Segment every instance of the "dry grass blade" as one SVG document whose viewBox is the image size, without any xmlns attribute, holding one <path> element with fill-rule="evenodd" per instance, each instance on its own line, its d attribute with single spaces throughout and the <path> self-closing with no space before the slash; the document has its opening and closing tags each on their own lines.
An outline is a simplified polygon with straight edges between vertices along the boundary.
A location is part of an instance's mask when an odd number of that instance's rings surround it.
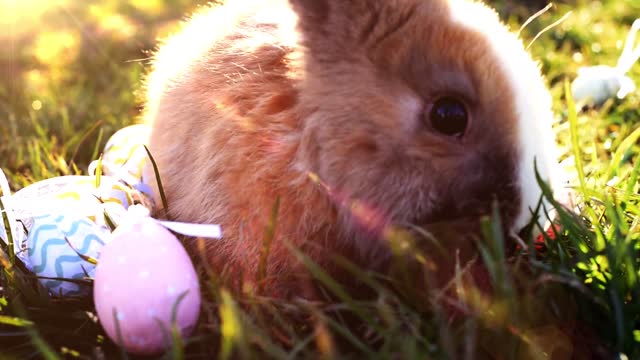
<svg viewBox="0 0 640 360">
<path fill-rule="evenodd" d="M 546 27 L 542 30 L 536 34 L 536 35 L 529 43 L 526 48 L 528 50 L 535 41 L 546 32 L 566 20 L 572 13 L 573 12 L 569 11 L 559 19 Z"/>
<path fill-rule="evenodd" d="M 549 4 L 545 6 L 545 7 L 534 14 L 525 21 L 520 28 L 518 32 L 518 34 L 520 34 L 524 28 L 530 24 L 530 23 L 553 7 L 553 3 L 549 3 Z"/>
</svg>

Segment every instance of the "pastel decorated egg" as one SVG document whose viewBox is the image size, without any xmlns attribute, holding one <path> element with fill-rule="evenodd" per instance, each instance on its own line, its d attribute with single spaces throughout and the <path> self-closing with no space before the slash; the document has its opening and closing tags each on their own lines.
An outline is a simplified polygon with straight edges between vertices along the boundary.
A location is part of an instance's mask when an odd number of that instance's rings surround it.
<svg viewBox="0 0 640 360">
<path fill-rule="evenodd" d="M 7 191 L 3 198 L 3 204 L 6 208 L 10 227 L 8 231 L 1 225 L 0 240 L 8 244 L 8 233 L 11 233 L 16 257 L 22 261 L 25 267 L 40 277 L 39 281 L 52 295 L 68 297 L 85 296 L 91 293 L 90 288 L 83 283 L 75 280 L 92 277 L 95 266 L 88 258 L 97 259 L 101 248 L 110 237 L 112 223 L 118 224 L 126 213 L 129 206 L 138 203 L 148 203 L 146 196 L 115 178 L 103 176 L 98 187 L 96 176 L 63 176 L 40 181 L 26 187 L 12 195 Z"/>
<path fill-rule="evenodd" d="M 103 174 L 124 180 L 135 189 L 142 192 L 152 198 L 153 194 L 150 185 L 156 180 L 153 178 L 149 178 L 150 173 L 145 173 L 144 169 L 149 162 L 149 158 L 144 146 L 151 130 L 147 124 L 137 124 L 128 126 L 119 130 L 111 136 L 105 146 L 102 161 L 102 170 Z M 98 162 L 94 160 L 89 167 L 89 173 L 95 173 Z"/>
<path fill-rule="evenodd" d="M 44 215 L 35 217 L 26 240 L 27 265 L 37 276 L 41 277 L 38 281 L 54 295 L 67 296 L 84 296 L 90 294 L 90 287 L 78 282 L 72 282 L 64 279 L 73 279 L 78 280 L 94 276 L 95 266 L 88 258 L 97 258 L 100 251 L 110 238 L 109 230 L 96 224 L 84 217 L 77 218 L 61 215 Z"/>
<path fill-rule="evenodd" d="M 83 215 L 91 216 L 97 214 L 102 214 L 104 207 L 114 204 L 119 208 L 125 209 L 136 203 L 150 204 L 150 200 L 146 196 L 122 182 L 117 178 L 106 176 L 101 177 L 99 186 L 97 186 L 97 180 L 95 176 L 86 176 L 72 175 L 51 178 L 37 182 L 26 187 L 13 194 L 10 206 L 16 213 L 18 219 L 30 218 L 34 215 L 62 212 L 68 213 L 73 212 Z M 100 217 L 95 220 L 100 221 Z"/>
<path fill-rule="evenodd" d="M 142 170 L 144 162 L 148 160 L 146 152 L 143 146 L 150 133 L 150 129 L 148 125 L 144 124 L 137 124 L 128 126 L 119 130 L 111 136 L 105 145 L 103 159 L 103 165 L 105 168 L 112 167 L 112 171 L 118 170 L 122 168 L 130 172 L 131 175 L 142 178 Z"/>
<path fill-rule="evenodd" d="M 95 273 L 94 284 L 94 299 L 97 313 L 103 328 L 110 338 L 129 352 L 140 354 L 153 354 L 161 352 L 170 346 L 170 333 L 173 307 L 177 305 L 176 320 L 175 324 L 183 337 L 191 334 L 199 317 L 201 298 L 197 275 L 189 256 L 176 237 L 168 230 L 147 214 L 137 215 L 130 209 L 130 216 L 114 231 L 112 241 L 104 247 Z"/>
</svg>

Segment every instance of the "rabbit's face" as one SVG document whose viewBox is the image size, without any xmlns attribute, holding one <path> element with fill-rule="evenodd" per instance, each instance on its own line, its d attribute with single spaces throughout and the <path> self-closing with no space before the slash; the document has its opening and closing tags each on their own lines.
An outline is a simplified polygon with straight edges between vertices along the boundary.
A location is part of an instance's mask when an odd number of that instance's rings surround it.
<svg viewBox="0 0 640 360">
<path fill-rule="evenodd" d="M 535 209 L 540 195 L 534 172 L 534 157 L 543 178 L 549 179 L 554 158 L 551 125 L 550 98 L 537 67 L 518 39 L 501 24 L 496 14 L 482 5 L 465 1 L 301 1 L 291 1 L 300 17 L 301 40 L 305 46 L 305 71 L 299 100 L 306 111 L 302 147 L 305 170 L 314 172 L 335 191 L 365 204 L 380 224 L 368 223 L 372 228 L 391 222 L 408 222 L 419 225 L 490 213 L 493 198 L 499 200 L 504 222 L 509 229 L 518 230 L 530 220 L 529 208 Z"/>
</svg>

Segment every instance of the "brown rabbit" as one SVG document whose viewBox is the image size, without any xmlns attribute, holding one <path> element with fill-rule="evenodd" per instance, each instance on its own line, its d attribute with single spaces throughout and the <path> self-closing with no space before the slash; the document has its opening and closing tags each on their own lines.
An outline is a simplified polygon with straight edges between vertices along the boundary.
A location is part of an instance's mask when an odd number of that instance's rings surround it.
<svg viewBox="0 0 640 360">
<path fill-rule="evenodd" d="M 184 28 L 158 48 L 147 83 L 146 122 L 152 126 L 150 149 L 157 162 L 168 201 L 168 215 L 173 220 L 222 224 L 224 239 L 207 242 L 207 258 L 217 271 L 226 270 L 228 285 L 236 289 L 260 279 L 259 266 L 265 233 L 276 199 L 281 199 L 275 235 L 270 247 L 266 270 L 269 294 L 281 296 L 300 295 L 301 286 L 295 281 L 305 267 L 295 259 L 286 245 L 289 241 L 332 274 L 339 274 L 330 257 L 337 253 L 371 269 L 385 269 L 390 254 L 384 235 L 391 224 L 414 224 L 420 226 L 450 222 L 459 225 L 489 212 L 494 196 L 499 200 L 506 231 L 517 231 L 530 221 L 530 208 L 535 208 L 541 194 L 534 175 L 534 158 L 543 177 L 557 188 L 555 146 L 551 125 L 550 97 L 537 67 L 514 34 L 501 24 L 496 13 L 480 3 L 462 0 L 243 0 L 207 7 L 187 21 Z"/>
</svg>

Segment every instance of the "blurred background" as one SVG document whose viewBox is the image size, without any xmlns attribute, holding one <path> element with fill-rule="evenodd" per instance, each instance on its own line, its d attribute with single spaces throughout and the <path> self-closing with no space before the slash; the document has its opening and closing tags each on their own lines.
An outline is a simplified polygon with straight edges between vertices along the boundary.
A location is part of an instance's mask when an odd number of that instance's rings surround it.
<svg viewBox="0 0 640 360">
<path fill-rule="evenodd" d="M 94 159 L 110 135 L 118 129 L 135 121 L 139 113 L 141 78 L 157 40 L 176 30 L 180 19 L 206 2 L 185 0 L 89 0 L 0 0 L 0 134 L 0 167 L 7 170 L 15 188 L 42 178 L 84 172 L 90 160 Z M 570 11 L 570 16 L 559 25 L 546 32 L 533 43 L 531 51 L 541 63 L 556 96 L 561 97 L 559 84 L 566 77 L 573 77 L 578 66 L 601 64 L 615 65 L 630 25 L 640 13 L 640 0 L 562 0 L 524 29 L 522 35 L 528 42 L 541 30 Z M 489 4 L 495 6 L 504 20 L 516 31 L 526 19 L 548 3 L 543 0 L 488 0 Z M 638 66 L 631 71 L 638 79 Z"/>
</svg>

